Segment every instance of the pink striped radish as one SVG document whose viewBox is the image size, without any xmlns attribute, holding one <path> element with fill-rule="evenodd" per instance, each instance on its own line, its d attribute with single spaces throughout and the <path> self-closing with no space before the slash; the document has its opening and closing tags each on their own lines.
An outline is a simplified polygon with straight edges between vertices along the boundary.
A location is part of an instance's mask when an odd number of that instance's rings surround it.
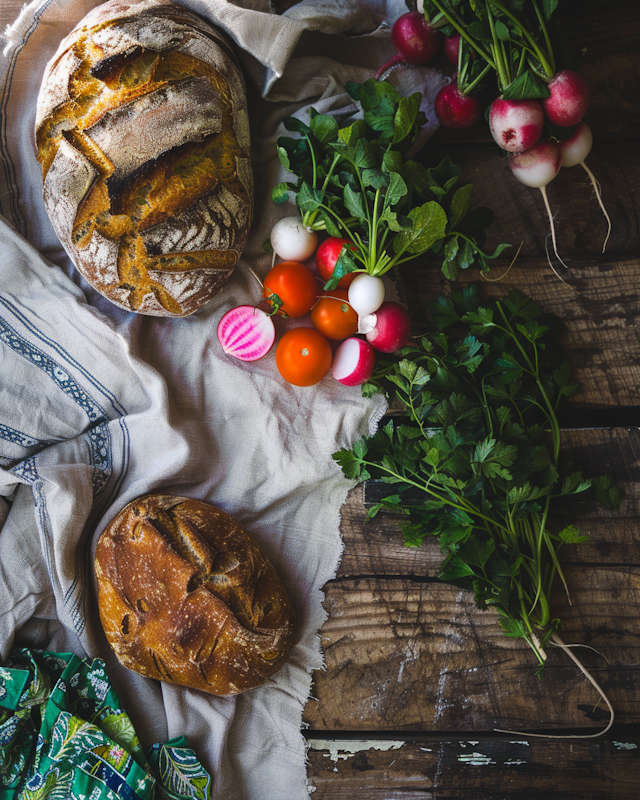
<svg viewBox="0 0 640 800">
<path fill-rule="evenodd" d="M 249 362 L 262 358 L 271 348 L 275 340 L 275 328 L 271 317 L 261 310 L 250 305 L 240 305 L 225 313 L 218 324 L 217 333 L 218 339 L 225 353 L 241 360 Z"/>
<path fill-rule="evenodd" d="M 585 162 L 586 158 L 591 151 L 593 139 L 589 126 L 583 122 L 579 122 L 572 136 L 559 142 L 562 160 L 562 167 L 571 167 L 580 164 L 586 172 L 591 182 L 598 202 L 608 224 L 608 230 L 603 245 L 602 251 L 604 253 L 611 230 L 612 224 L 601 197 L 600 187 L 597 180 Z"/>
</svg>

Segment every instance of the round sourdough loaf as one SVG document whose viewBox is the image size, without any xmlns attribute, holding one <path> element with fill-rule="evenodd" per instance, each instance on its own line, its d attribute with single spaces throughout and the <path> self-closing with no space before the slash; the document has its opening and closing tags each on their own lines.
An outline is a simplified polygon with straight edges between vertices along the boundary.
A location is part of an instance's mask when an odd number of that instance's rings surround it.
<svg viewBox="0 0 640 800">
<path fill-rule="evenodd" d="M 127 505 L 109 524 L 98 541 L 95 559 L 100 617 L 109 643 L 123 665 L 146 676 L 198 689 L 217 695 L 232 695 L 261 685 L 281 666 L 293 642 L 294 615 L 287 593 L 275 570 L 258 546 L 231 516 L 210 504 L 182 497 L 150 494 Z"/>
<path fill-rule="evenodd" d="M 63 41 L 46 68 L 37 103 L 36 146 L 43 173 L 44 202 L 51 222 L 67 253 L 88 282 L 115 304 L 140 313 L 159 316 L 183 316 L 191 313 L 220 290 L 239 258 L 251 223 L 253 186 L 249 149 L 249 124 L 242 75 L 225 37 L 202 19 L 170 0 L 112 1 L 93 9 Z"/>
</svg>

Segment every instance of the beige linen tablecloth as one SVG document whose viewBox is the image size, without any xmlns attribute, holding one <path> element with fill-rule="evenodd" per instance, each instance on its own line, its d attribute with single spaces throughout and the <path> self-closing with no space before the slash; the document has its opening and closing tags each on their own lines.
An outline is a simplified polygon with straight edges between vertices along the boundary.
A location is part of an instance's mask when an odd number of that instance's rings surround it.
<svg viewBox="0 0 640 800">
<path fill-rule="evenodd" d="M 294 210 L 270 203 L 270 187 L 285 178 L 274 154 L 282 118 L 295 111 L 303 117 L 310 102 L 322 113 L 351 114 L 356 110 L 342 88 L 346 80 L 365 80 L 392 50 L 385 25 L 407 9 L 402 2 L 369 4 L 346 0 L 305 0 L 282 16 L 271 13 L 267 0 L 190 0 L 184 4 L 225 29 L 236 42 L 248 82 L 275 104 L 252 118 L 256 195 L 256 218 L 243 259 L 224 291 L 189 318 L 173 320 L 145 317 L 121 311 L 91 290 L 69 263 L 42 208 L 40 169 L 34 158 L 33 133 L 36 97 L 44 67 L 61 39 L 97 3 L 93 0 L 37 0 L 23 9 L 13 0 L 1 0 L 0 23 L 9 24 L 0 73 L 0 336 L 0 661 L 17 642 L 106 659 L 110 676 L 145 745 L 184 734 L 214 777 L 214 797 L 218 800 L 303 800 L 308 796 L 301 719 L 313 672 L 323 664 L 318 632 L 324 619 L 322 586 L 334 576 L 340 559 L 339 510 L 349 488 L 330 455 L 375 428 L 385 406 L 381 397 L 363 401 L 358 390 L 342 387 L 329 377 L 316 387 L 301 389 L 286 384 L 276 372 L 273 354 L 249 366 L 222 355 L 214 333 L 221 314 L 239 302 L 255 302 L 260 292 L 247 267 L 264 276 L 271 262 L 261 247 L 275 219 Z M 106 522 L 135 496 L 154 491 L 185 495 L 214 503 L 236 516 L 259 541 L 283 578 L 298 614 L 297 642 L 285 666 L 263 687 L 234 698 L 216 698 L 200 692 L 145 679 L 119 666 L 106 645 L 97 615 L 91 553 Z M 444 80 L 437 73 L 413 69 L 398 77 L 409 91 L 426 86 L 431 97 Z"/>
</svg>

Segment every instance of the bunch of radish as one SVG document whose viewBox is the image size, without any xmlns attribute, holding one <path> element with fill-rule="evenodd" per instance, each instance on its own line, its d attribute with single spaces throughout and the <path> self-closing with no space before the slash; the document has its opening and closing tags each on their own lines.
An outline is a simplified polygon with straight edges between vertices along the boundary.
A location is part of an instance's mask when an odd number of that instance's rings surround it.
<svg viewBox="0 0 640 800">
<path fill-rule="evenodd" d="M 411 325 L 408 311 L 398 303 L 384 300 L 384 281 L 365 272 L 354 272 L 343 276 L 335 289 L 326 291 L 321 287 L 331 279 L 341 252 L 352 244 L 348 240 L 328 237 L 318 246 L 317 234 L 305 228 L 300 217 L 286 217 L 275 224 L 270 239 L 274 254 L 272 267 L 262 282 L 263 300 L 255 306 L 244 304 L 228 310 L 218 323 L 217 336 L 224 353 L 243 361 L 256 361 L 271 351 L 276 340 L 274 318 L 283 320 L 309 317 L 310 325 L 292 327 L 283 334 L 276 348 L 276 366 L 284 379 L 296 386 L 315 385 L 330 371 L 334 379 L 346 386 L 359 386 L 369 380 L 375 365 L 375 352 L 391 353 L 405 346 L 409 340 Z"/>
<path fill-rule="evenodd" d="M 585 162 L 592 145 L 592 136 L 588 125 L 581 120 L 589 105 L 589 96 L 584 80 L 572 70 L 561 70 L 549 84 L 550 96 L 541 102 L 535 99 L 519 100 L 505 100 L 502 96 L 493 102 L 490 109 L 489 122 L 492 135 L 497 144 L 509 153 L 509 164 L 514 175 L 523 184 L 540 190 L 549 219 L 554 253 L 560 262 L 566 267 L 558 252 L 553 218 L 545 188 L 557 175 L 561 167 L 582 164 L 590 176 L 598 198 L 608 220 L 608 216 L 600 198 L 599 188 Z M 555 126 L 576 129 L 569 138 L 542 138 L 546 118 Z"/>
<path fill-rule="evenodd" d="M 549 218 L 554 254 L 565 267 L 558 253 L 555 231 L 546 190 L 561 168 L 580 164 L 586 171 L 608 224 L 603 253 L 611 230 L 611 222 L 602 201 L 599 185 L 585 161 L 593 143 L 591 133 L 583 117 L 589 105 L 589 94 L 582 76 L 570 69 L 557 70 L 547 24 L 559 1 L 524 0 L 517 4 L 496 0 L 462 0 L 452 3 L 441 0 L 420 0 L 417 11 L 399 17 L 392 30 L 392 40 L 398 55 L 378 71 L 377 78 L 404 57 L 406 63 L 424 63 L 411 60 L 417 52 L 432 58 L 441 45 L 447 59 L 458 67 L 451 83 L 439 91 L 434 102 L 434 110 L 441 126 L 459 129 L 471 127 L 482 117 L 483 108 L 479 95 L 490 75 L 495 77 L 499 94 L 488 110 L 489 127 L 496 143 L 509 154 L 509 163 L 515 177 L 526 185 L 540 189 Z M 416 40 L 425 42 L 418 47 Z"/>
</svg>

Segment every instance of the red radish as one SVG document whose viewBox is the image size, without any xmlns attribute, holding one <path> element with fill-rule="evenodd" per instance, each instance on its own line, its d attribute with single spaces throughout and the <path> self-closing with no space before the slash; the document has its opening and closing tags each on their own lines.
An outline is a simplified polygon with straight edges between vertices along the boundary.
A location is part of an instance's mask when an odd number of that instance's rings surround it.
<svg viewBox="0 0 640 800">
<path fill-rule="evenodd" d="M 381 75 L 393 66 L 403 61 L 412 65 L 424 64 L 435 56 L 440 46 L 441 34 L 428 24 L 423 14 L 417 11 L 413 11 L 404 14 L 397 19 L 392 28 L 391 35 L 392 42 L 397 54 L 387 62 L 377 71 L 375 77 L 378 81 Z"/>
<path fill-rule="evenodd" d="M 243 361 L 254 361 L 263 357 L 271 348 L 275 340 L 275 328 L 271 317 L 261 310 L 249 305 L 240 305 L 225 313 L 218 324 L 217 333 L 218 339 L 224 352 Z"/>
<path fill-rule="evenodd" d="M 493 138 L 501 148 L 513 153 L 519 153 L 532 147 L 540 138 L 544 122 L 544 114 L 541 104 L 536 100 L 506 100 L 499 98 L 492 103 L 490 113 L 490 127 Z"/>
<path fill-rule="evenodd" d="M 443 47 L 444 54 L 449 61 L 455 65 L 457 65 L 458 61 L 460 45 L 460 33 L 456 33 L 451 36 L 444 38 Z"/>
<path fill-rule="evenodd" d="M 355 386 L 364 384 L 371 376 L 375 363 L 375 355 L 373 347 L 366 341 L 356 337 L 350 337 L 340 345 L 334 355 L 331 369 L 333 378 L 345 386 Z"/>
<path fill-rule="evenodd" d="M 355 246 L 347 239 L 342 238 L 330 237 L 323 242 L 318 248 L 315 259 L 317 270 L 320 276 L 325 282 L 329 281 L 332 276 L 336 263 L 345 244 L 355 251 Z M 338 288 L 344 288 L 348 287 L 355 277 L 357 273 L 353 272 L 345 275 L 341 278 L 338 284 Z"/>
<path fill-rule="evenodd" d="M 608 224 L 608 230 L 603 245 L 602 251 L 604 253 L 611 230 L 611 221 L 602 200 L 599 184 L 592 172 L 584 161 L 592 149 L 593 138 L 589 126 L 583 122 L 579 122 L 572 136 L 559 142 L 562 158 L 561 163 L 563 167 L 571 167 L 580 164 L 586 172 L 591 182 L 598 202 Z"/>
<path fill-rule="evenodd" d="M 509 163 L 513 173 L 518 180 L 528 186 L 540 189 L 543 197 L 550 223 L 553 246 L 556 257 L 566 267 L 558 253 L 554 225 L 545 187 L 556 177 L 561 165 L 561 152 L 559 144 L 554 140 L 549 140 L 538 143 L 523 153 L 511 154 L 509 158 Z M 548 261 L 558 278 L 563 279 L 555 270 L 550 260 Z"/>
<path fill-rule="evenodd" d="M 378 309 L 384 300 L 385 292 L 384 284 L 381 278 L 363 272 L 357 274 L 348 289 L 348 302 L 360 317 L 371 314 Z"/>
<path fill-rule="evenodd" d="M 271 232 L 270 239 L 274 253 L 286 261 L 292 260 L 302 262 L 309 258 L 315 251 L 317 244 L 317 234 L 305 228 L 300 217 L 293 216 L 280 219 L 274 226 Z"/>
<path fill-rule="evenodd" d="M 482 114 L 482 107 L 479 100 L 475 97 L 463 94 L 456 84 L 452 83 L 439 90 L 434 102 L 434 109 L 439 122 L 446 128 L 465 129 L 470 127 L 476 123 Z"/>
<path fill-rule="evenodd" d="M 384 353 L 392 353 L 408 344 L 411 331 L 411 321 L 408 311 L 401 305 L 392 301 L 385 301 L 376 312 L 363 319 L 361 332 L 365 333 L 367 341 L 377 350 Z"/>
<path fill-rule="evenodd" d="M 582 77 L 573 70 L 566 69 L 557 73 L 548 86 L 551 96 L 543 100 L 544 110 L 550 122 L 561 127 L 570 127 L 577 124 L 581 120 L 589 105 L 590 99 L 586 85 Z"/>
</svg>

